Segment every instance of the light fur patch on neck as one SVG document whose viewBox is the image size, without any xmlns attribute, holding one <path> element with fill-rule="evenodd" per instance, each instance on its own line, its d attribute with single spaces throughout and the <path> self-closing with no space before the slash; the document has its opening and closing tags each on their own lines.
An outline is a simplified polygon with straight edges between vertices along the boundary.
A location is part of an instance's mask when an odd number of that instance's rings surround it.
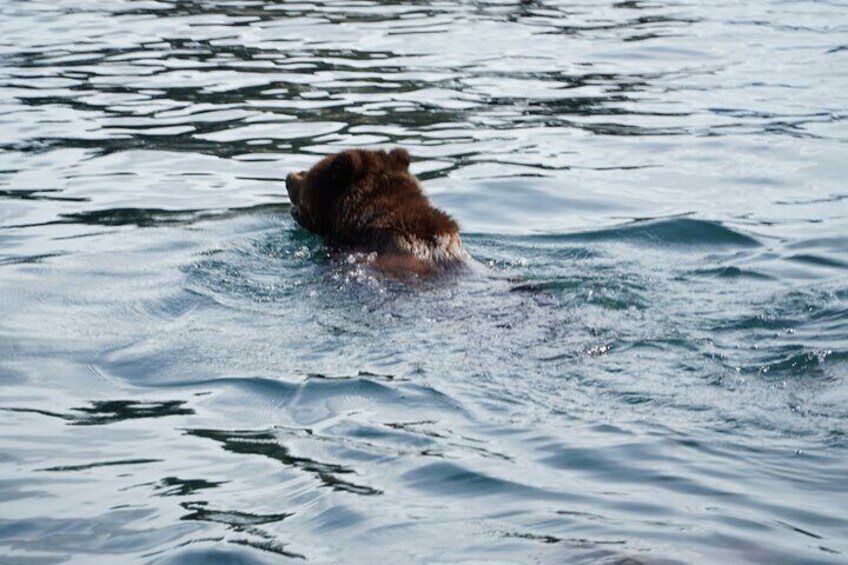
<svg viewBox="0 0 848 565">
<path fill-rule="evenodd" d="M 414 236 L 406 235 L 399 237 L 397 243 L 400 250 L 411 255 L 421 261 L 433 265 L 443 265 L 468 261 L 470 256 L 464 248 L 458 233 L 445 233 L 436 235 L 434 240 L 424 240 Z"/>
</svg>

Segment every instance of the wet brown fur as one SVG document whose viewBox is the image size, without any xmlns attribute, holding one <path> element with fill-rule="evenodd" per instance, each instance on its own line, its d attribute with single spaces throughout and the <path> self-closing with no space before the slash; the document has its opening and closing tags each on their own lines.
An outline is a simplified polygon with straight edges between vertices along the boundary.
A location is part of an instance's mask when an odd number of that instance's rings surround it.
<svg viewBox="0 0 848 565">
<path fill-rule="evenodd" d="M 374 265 L 385 270 L 397 273 L 431 274 L 464 264 L 470 259 L 461 242 L 457 223 L 447 214 L 432 206 L 422 190 L 418 179 L 409 171 L 410 157 L 406 150 L 397 148 L 389 152 L 354 149 L 325 157 L 309 170 L 288 174 L 286 186 L 292 205 L 292 215 L 301 226 L 322 237 L 331 249 L 375 254 Z"/>
</svg>

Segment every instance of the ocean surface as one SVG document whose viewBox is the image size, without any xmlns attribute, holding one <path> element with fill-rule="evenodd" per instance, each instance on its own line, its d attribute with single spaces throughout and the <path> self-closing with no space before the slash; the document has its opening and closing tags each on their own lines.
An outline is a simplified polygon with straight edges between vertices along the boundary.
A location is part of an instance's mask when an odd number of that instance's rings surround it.
<svg viewBox="0 0 848 565">
<path fill-rule="evenodd" d="M 29 565 L 352 563 L 830 563 L 848 564 L 848 2 L 843 0 L 727 2 L 256 0 L 0 0 L 0 564 Z M 283 181 L 288 172 L 308 167 L 325 154 L 351 147 L 407 147 L 429 197 L 460 222 L 467 247 L 485 272 L 405 284 L 328 251 L 292 221 Z"/>
</svg>

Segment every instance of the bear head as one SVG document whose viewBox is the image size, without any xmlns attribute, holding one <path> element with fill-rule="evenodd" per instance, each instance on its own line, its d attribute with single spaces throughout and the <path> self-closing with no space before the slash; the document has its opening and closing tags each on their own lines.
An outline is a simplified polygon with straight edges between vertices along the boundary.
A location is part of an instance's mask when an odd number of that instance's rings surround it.
<svg viewBox="0 0 848 565">
<path fill-rule="evenodd" d="M 409 172 L 410 156 L 406 150 L 398 148 L 388 152 L 371 150 L 351 149 L 325 157 L 309 170 L 291 173 L 286 177 L 286 187 L 291 204 L 291 214 L 297 223 L 309 231 L 332 241 L 345 223 L 344 214 L 344 204 L 357 196 L 353 193 L 363 193 L 386 183 L 388 178 L 392 176 L 395 183 L 400 180 L 402 184 L 412 185 L 418 190 L 417 182 Z"/>
</svg>

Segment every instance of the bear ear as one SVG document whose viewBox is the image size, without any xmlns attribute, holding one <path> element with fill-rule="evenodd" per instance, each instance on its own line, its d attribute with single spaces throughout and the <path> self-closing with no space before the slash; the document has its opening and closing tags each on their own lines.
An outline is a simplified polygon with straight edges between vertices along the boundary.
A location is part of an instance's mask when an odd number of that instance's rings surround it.
<svg viewBox="0 0 848 565">
<path fill-rule="evenodd" d="M 387 158 L 388 162 L 394 164 L 395 167 L 402 170 L 408 170 L 411 161 L 410 154 L 404 148 L 395 148 L 388 153 Z"/>
<path fill-rule="evenodd" d="M 348 183 L 357 180 L 363 168 L 362 158 L 359 152 L 353 150 L 349 150 L 338 154 L 332 161 L 329 168 L 329 172 L 331 180 L 336 183 Z"/>
</svg>

